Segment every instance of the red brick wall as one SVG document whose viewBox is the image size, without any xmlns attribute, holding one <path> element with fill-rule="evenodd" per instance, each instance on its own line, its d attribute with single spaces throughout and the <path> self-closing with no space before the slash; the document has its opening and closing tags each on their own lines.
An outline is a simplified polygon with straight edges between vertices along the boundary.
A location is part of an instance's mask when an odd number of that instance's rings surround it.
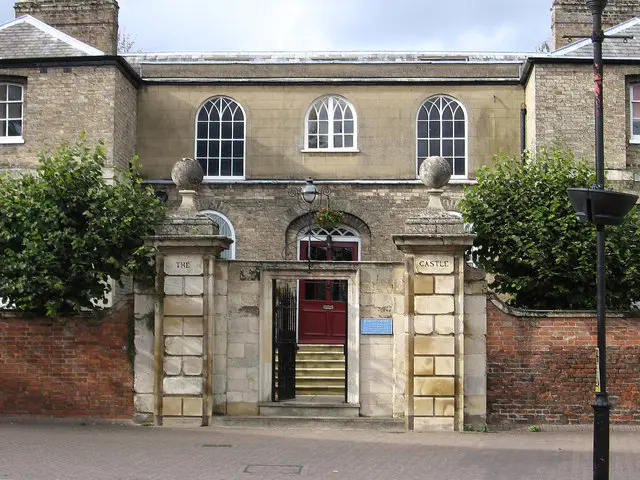
<svg viewBox="0 0 640 480">
<path fill-rule="evenodd" d="M 0 415 L 7 416 L 32 415 L 32 416 L 131 419 L 133 415 L 133 379 L 127 355 L 128 335 L 128 321 L 132 316 L 132 304 L 121 304 L 100 321 L 90 315 L 70 317 L 66 326 L 57 321 L 12 313 L 0 313 Z"/>
<path fill-rule="evenodd" d="M 487 397 L 488 421 L 494 424 L 507 423 L 543 423 L 568 424 L 592 422 L 595 376 L 596 320 L 594 315 L 583 316 L 577 315 L 535 317 L 523 315 L 514 316 L 503 312 L 488 299 L 487 306 Z M 608 392 L 612 402 L 611 421 L 621 423 L 640 423 L 640 318 L 613 316 L 607 319 L 607 374 Z"/>
</svg>

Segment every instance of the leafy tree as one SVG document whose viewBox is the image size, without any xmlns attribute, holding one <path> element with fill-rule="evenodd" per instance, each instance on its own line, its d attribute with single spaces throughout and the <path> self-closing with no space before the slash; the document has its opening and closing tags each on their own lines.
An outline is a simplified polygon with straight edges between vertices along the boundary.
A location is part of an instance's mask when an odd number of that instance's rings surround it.
<svg viewBox="0 0 640 480">
<path fill-rule="evenodd" d="M 132 52 L 135 45 L 135 39 L 131 35 L 127 33 L 123 29 L 118 33 L 117 40 L 117 51 L 120 55 L 120 53 L 128 53 Z"/>
<path fill-rule="evenodd" d="M 550 39 L 548 39 L 541 42 L 541 43 L 537 45 L 535 51 L 539 53 L 549 53 L 551 50 Z"/>
<path fill-rule="evenodd" d="M 54 154 L 39 154 L 40 165 L 35 172 L 18 175 L 6 171 L 0 177 L 0 297 L 22 311 L 33 311 L 51 316 L 88 309 L 98 311 L 106 302 L 106 294 L 110 289 L 107 282 L 109 278 L 119 281 L 126 275 L 150 275 L 153 250 L 144 245 L 144 238 L 153 233 L 155 224 L 162 218 L 163 208 L 151 189 L 143 185 L 135 165 L 128 171 L 117 171 L 117 181 L 111 185 L 103 181 L 102 168 L 105 164 L 105 151 L 102 141 L 92 150 L 81 140 L 72 146 L 64 141 Z"/>
<path fill-rule="evenodd" d="M 486 271 L 495 275 L 495 280 L 491 285 L 497 292 L 510 295 L 510 304 L 520 307 L 547 309 L 593 309 L 596 304 L 596 228 L 592 225 L 578 222 L 567 194 L 567 187 L 589 187 L 595 183 L 595 172 L 584 161 L 576 159 L 572 154 L 553 149 L 542 149 L 536 154 L 527 154 L 524 159 L 498 156 L 493 167 L 482 167 L 477 174 L 478 184 L 467 189 L 461 208 L 466 221 L 472 223 L 476 234 L 472 256 L 475 263 Z M 620 227 L 607 227 L 607 303 L 610 308 L 628 309 L 639 299 L 640 285 L 640 252 L 635 243 L 640 233 L 640 216 L 635 208 Z"/>
</svg>

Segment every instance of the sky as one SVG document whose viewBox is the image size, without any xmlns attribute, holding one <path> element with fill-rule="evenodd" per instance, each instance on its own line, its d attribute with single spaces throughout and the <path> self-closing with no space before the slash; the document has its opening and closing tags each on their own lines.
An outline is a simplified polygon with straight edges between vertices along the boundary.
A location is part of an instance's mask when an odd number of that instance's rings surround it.
<svg viewBox="0 0 640 480">
<path fill-rule="evenodd" d="M 266 0 L 120 0 L 120 30 L 134 42 L 132 51 L 156 52 L 275 51 L 484 51 L 530 52 L 550 37 L 551 13 L 551 0 Z M 14 19 L 13 6 L 16 0 L 0 0 L 0 25 Z"/>
</svg>

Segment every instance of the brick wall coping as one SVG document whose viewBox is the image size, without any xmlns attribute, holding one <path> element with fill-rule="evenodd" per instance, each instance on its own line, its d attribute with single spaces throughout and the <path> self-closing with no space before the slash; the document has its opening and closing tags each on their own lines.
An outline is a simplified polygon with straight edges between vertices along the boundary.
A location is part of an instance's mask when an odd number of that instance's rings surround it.
<svg viewBox="0 0 640 480">
<path fill-rule="evenodd" d="M 9 321 L 10 320 L 39 319 L 48 319 L 52 321 L 58 321 L 62 318 L 72 320 L 79 320 L 99 321 L 103 318 L 117 312 L 127 304 L 133 301 L 133 294 L 127 294 L 116 303 L 110 307 L 106 308 L 99 312 L 99 317 L 90 311 L 82 312 L 73 312 L 55 317 L 47 317 L 41 313 L 30 311 L 19 311 L 4 309 L 0 309 L 0 319 Z"/>
<path fill-rule="evenodd" d="M 568 317 L 573 318 L 596 318 L 596 312 L 591 310 L 543 310 L 523 309 L 509 306 L 494 294 L 489 294 L 488 299 L 500 310 L 505 313 L 515 317 L 519 317 L 524 319 L 531 318 L 564 318 Z M 605 315 L 609 318 L 636 318 L 640 321 L 640 311 L 631 311 L 627 312 L 615 311 L 607 311 Z"/>
</svg>

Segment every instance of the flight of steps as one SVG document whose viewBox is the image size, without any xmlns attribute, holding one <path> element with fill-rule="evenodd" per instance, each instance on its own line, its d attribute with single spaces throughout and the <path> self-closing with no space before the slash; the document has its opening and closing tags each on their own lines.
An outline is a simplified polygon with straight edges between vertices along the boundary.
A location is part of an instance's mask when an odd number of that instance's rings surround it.
<svg viewBox="0 0 640 480">
<path fill-rule="evenodd" d="M 260 416 L 278 420 L 279 423 L 296 422 L 302 421 L 304 426 L 311 420 L 318 422 L 327 421 L 336 421 L 341 425 L 351 425 L 359 416 L 359 405 L 345 403 L 345 358 L 343 345 L 309 344 L 298 345 L 296 356 L 296 397 L 292 399 L 264 403 L 260 404 Z M 276 376 L 278 366 L 276 362 Z M 339 423 L 345 421 L 349 423 Z"/>
<path fill-rule="evenodd" d="M 379 431 L 404 431 L 404 420 L 400 418 L 371 418 L 359 416 L 360 405 L 345 403 L 345 358 L 343 345 L 300 344 L 296 356 L 296 398 L 274 402 L 264 402 L 259 405 L 259 416 L 233 417 L 215 417 L 215 424 L 233 427 L 310 428 L 372 429 Z"/>
<path fill-rule="evenodd" d="M 345 397 L 345 358 L 343 345 L 309 344 L 298 345 L 296 360 L 296 396 L 322 396 Z"/>
</svg>

